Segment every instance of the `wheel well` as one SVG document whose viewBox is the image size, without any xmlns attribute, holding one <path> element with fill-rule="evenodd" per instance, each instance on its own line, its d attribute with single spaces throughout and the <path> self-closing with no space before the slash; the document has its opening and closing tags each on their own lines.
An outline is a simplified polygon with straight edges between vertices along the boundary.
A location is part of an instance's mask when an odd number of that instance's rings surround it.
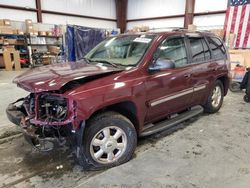
<svg viewBox="0 0 250 188">
<path fill-rule="evenodd" d="M 136 107 L 134 103 L 130 101 L 127 101 L 118 103 L 108 106 L 107 106 L 93 113 L 89 119 L 90 119 L 97 115 L 106 111 L 114 111 L 121 114 L 122 115 L 128 118 L 133 124 L 138 134 L 139 128 L 139 122 L 137 118 L 137 111 Z"/>
<path fill-rule="evenodd" d="M 222 82 L 224 89 L 224 95 L 226 95 L 228 90 L 228 78 L 224 76 L 220 77 L 216 80 L 220 80 Z"/>
</svg>

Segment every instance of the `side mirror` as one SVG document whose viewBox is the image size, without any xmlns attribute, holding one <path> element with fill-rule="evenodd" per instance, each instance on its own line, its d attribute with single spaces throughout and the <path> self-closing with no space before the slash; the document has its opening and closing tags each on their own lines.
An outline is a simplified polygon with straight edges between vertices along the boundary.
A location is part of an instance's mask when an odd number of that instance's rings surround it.
<svg viewBox="0 0 250 188">
<path fill-rule="evenodd" d="M 158 58 L 151 66 L 150 64 L 149 71 L 150 73 L 157 72 L 163 70 L 175 68 L 175 62 L 173 60 Z"/>
</svg>

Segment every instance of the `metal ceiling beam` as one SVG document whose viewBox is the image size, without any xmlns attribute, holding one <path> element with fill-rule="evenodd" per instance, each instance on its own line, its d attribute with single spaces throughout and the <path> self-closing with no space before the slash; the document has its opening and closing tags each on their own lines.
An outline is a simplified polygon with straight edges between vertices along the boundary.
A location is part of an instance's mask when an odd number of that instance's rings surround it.
<svg viewBox="0 0 250 188">
<path fill-rule="evenodd" d="M 37 14 L 37 21 L 38 23 L 42 23 L 42 13 L 41 4 L 41 0 L 36 0 L 36 4 Z"/>
<path fill-rule="evenodd" d="M 194 12 L 195 4 L 195 0 L 186 0 L 185 14 L 184 19 L 184 28 L 186 28 L 189 26 L 187 25 L 193 24 Z"/>
<path fill-rule="evenodd" d="M 115 0 L 116 6 L 116 10 L 117 24 L 117 28 L 120 28 L 122 34 L 123 33 L 126 31 L 127 15 L 127 10 L 128 0 Z"/>
<path fill-rule="evenodd" d="M 14 6 L 10 5 L 0 4 L 0 8 L 4 8 L 8 9 L 19 10 L 25 11 L 36 12 L 37 10 L 38 9 L 28 7 L 24 7 Z"/>
</svg>

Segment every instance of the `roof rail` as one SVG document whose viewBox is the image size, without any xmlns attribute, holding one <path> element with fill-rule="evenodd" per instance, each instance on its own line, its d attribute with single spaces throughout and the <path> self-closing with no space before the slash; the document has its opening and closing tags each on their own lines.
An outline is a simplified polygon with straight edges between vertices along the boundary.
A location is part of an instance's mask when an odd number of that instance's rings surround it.
<svg viewBox="0 0 250 188">
<path fill-rule="evenodd" d="M 153 31 L 162 30 L 162 31 L 167 30 L 171 31 L 176 30 L 180 30 L 185 28 L 177 27 L 162 27 L 160 28 L 150 28 L 149 31 Z"/>
<path fill-rule="evenodd" d="M 183 31 L 198 32 L 196 33 L 203 32 L 212 32 L 208 30 L 193 30 L 195 31 L 191 30 L 186 29 L 188 28 L 178 27 L 163 27 L 161 28 L 152 28 L 148 30 L 151 31 L 167 31 L 165 30 L 170 31 Z"/>
</svg>

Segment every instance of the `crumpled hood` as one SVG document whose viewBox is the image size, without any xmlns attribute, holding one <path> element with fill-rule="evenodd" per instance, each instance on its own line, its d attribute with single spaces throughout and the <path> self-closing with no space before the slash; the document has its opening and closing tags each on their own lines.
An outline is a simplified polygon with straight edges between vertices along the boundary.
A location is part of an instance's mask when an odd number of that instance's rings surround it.
<svg viewBox="0 0 250 188">
<path fill-rule="evenodd" d="M 59 63 L 51 65 L 31 69 L 16 77 L 13 81 L 18 86 L 32 93 L 46 91 L 58 90 L 67 83 L 74 80 L 82 79 L 91 76 L 98 75 L 111 72 L 117 72 L 122 70 L 117 68 L 95 64 L 91 65 L 83 61 L 79 62 L 75 62 Z"/>
</svg>

